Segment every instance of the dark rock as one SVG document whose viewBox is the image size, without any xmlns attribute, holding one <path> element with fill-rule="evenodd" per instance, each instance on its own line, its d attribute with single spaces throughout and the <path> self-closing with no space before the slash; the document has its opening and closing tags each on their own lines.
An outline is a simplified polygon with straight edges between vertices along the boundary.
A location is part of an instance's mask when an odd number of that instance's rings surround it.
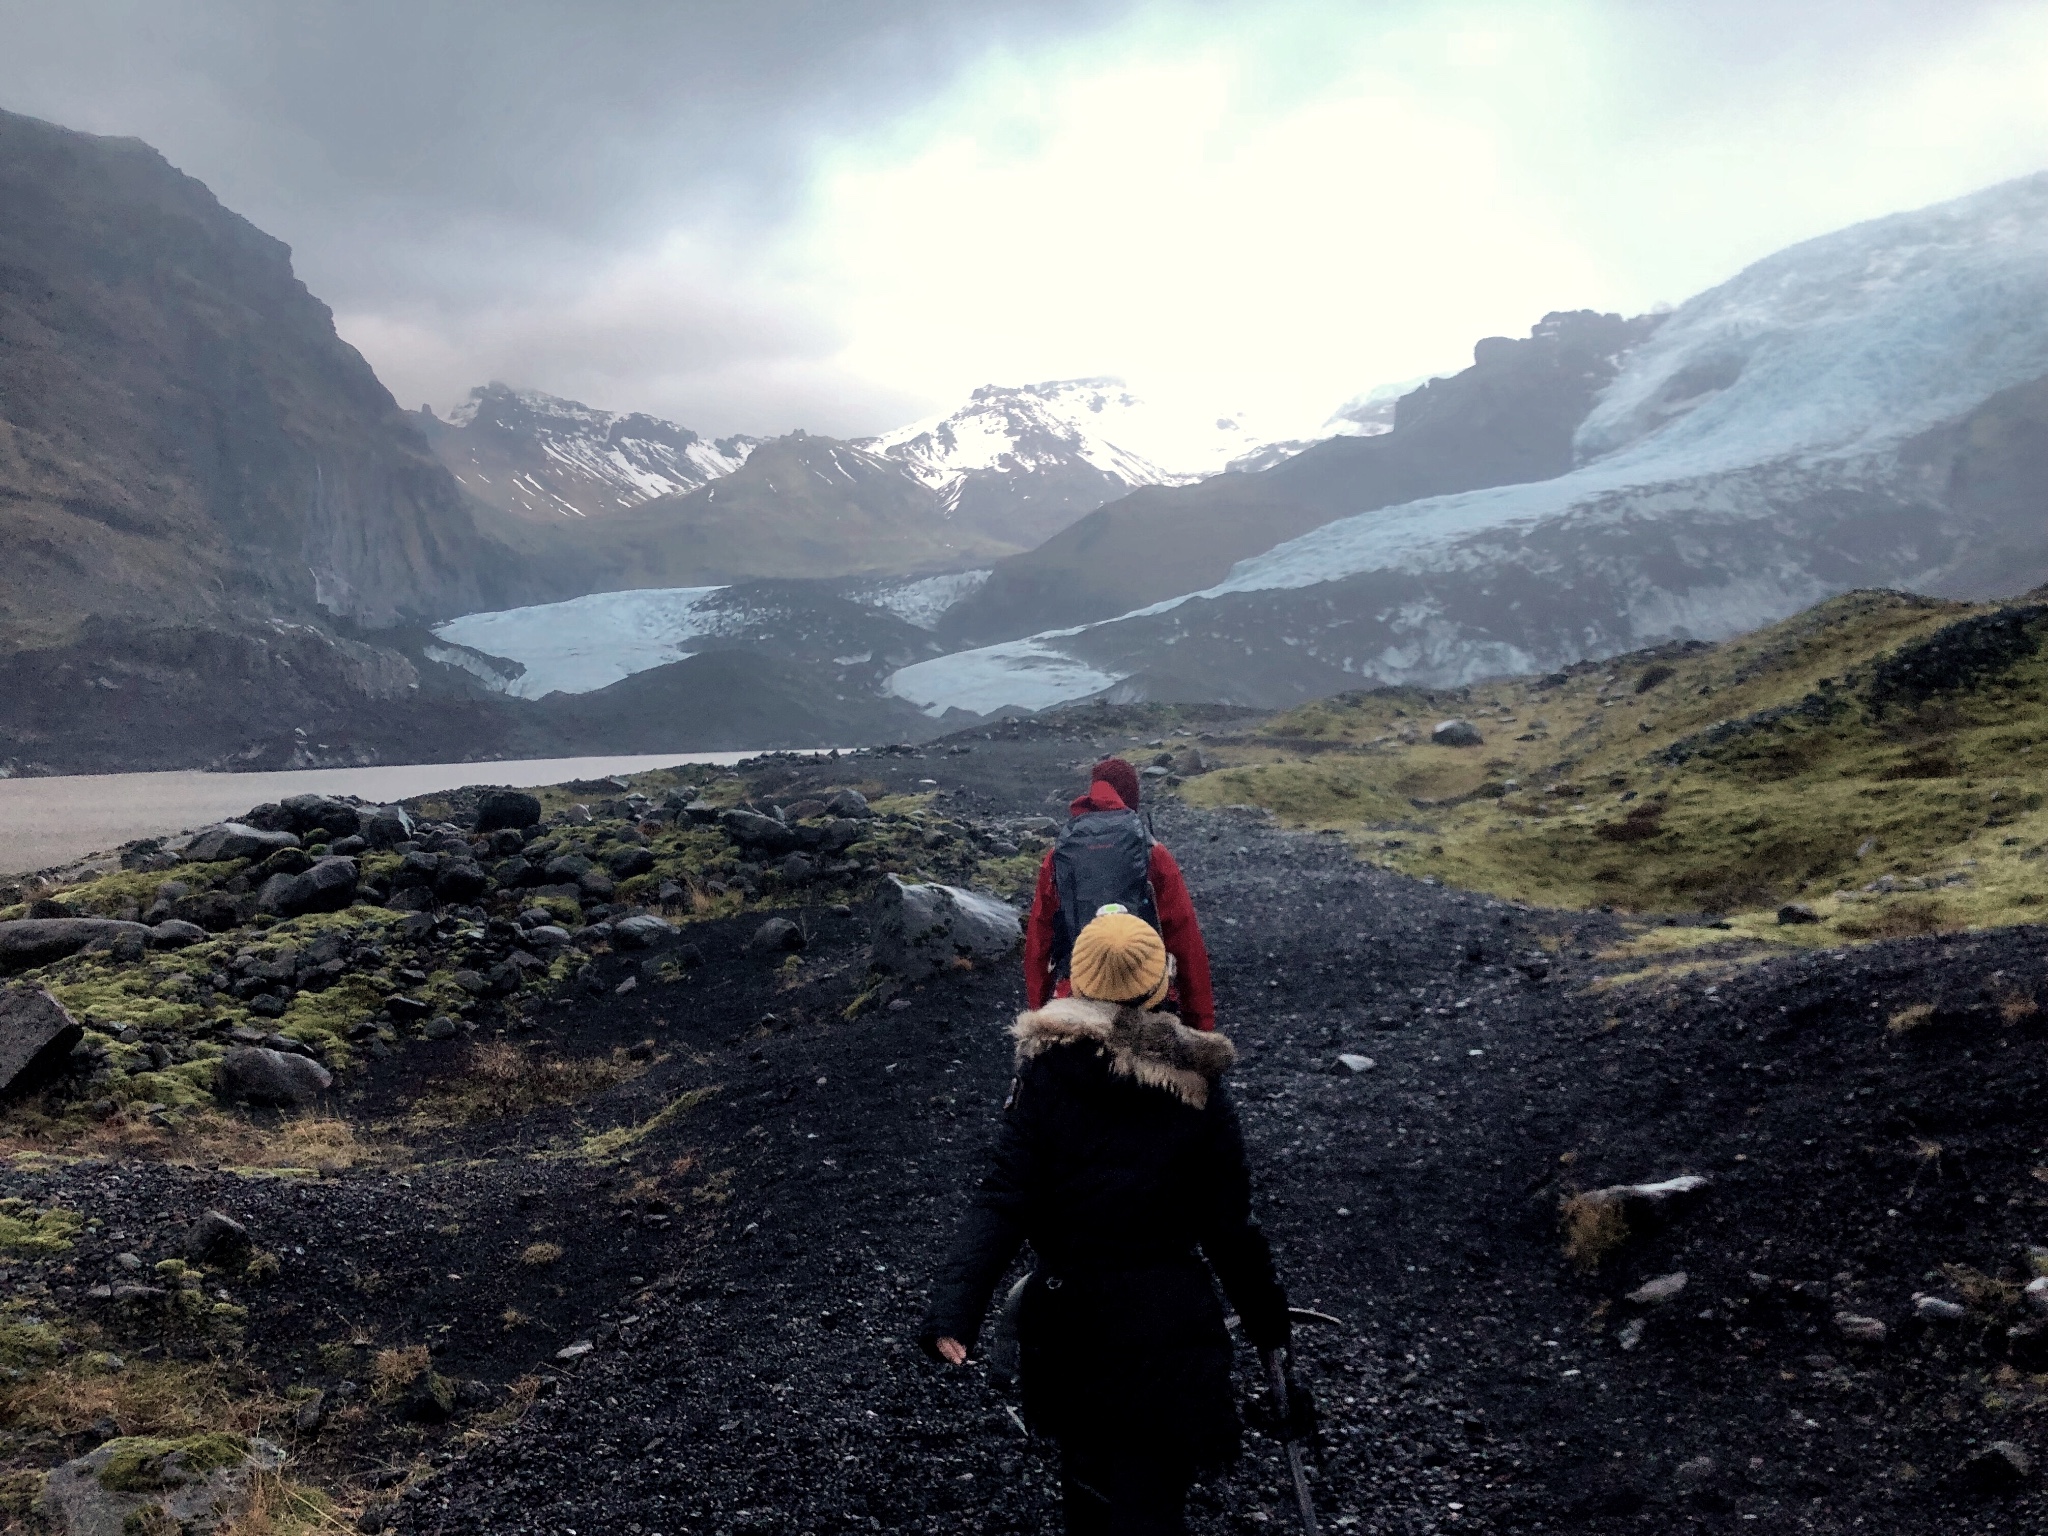
<svg viewBox="0 0 2048 1536">
<path fill-rule="evenodd" d="M 445 902 L 466 903 L 483 895 L 489 888 L 490 880 L 481 868 L 474 863 L 450 859 L 438 872 L 434 884 L 435 893 Z"/>
<path fill-rule="evenodd" d="M 1463 719 L 1450 719 L 1438 723 L 1432 730 L 1430 739 L 1433 745 L 1458 748 L 1475 747 L 1485 744 L 1483 736 L 1471 722 Z"/>
<path fill-rule="evenodd" d="M 281 849 L 267 858 L 251 872 L 252 878 L 266 879 L 279 874 L 292 875 L 301 873 L 312 867 L 313 860 L 302 848 Z"/>
<path fill-rule="evenodd" d="M 616 892 L 616 885 L 612 878 L 601 870 L 592 867 L 577 878 L 577 888 L 582 900 L 600 902 L 609 901 Z"/>
<path fill-rule="evenodd" d="M 345 856 L 357 856 L 369 849 L 368 841 L 359 835 L 352 835 L 335 840 L 330 846 L 330 853 Z"/>
<path fill-rule="evenodd" d="M 517 830 L 539 825 L 542 818 L 542 803 L 534 795 L 510 789 L 486 790 L 478 799 L 476 830 L 481 834 L 505 829 Z"/>
<path fill-rule="evenodd" d="M 347 908 L 355 898 L 358 882 L 358 867 L 354 859 L 331 856 L 320 860 L 303 873 L 274 875 L 263 886 L 256 896 L 256 908 L 282 918 L 289 918 L 312 912 L 338 911 Z"/>
<path fill-rule="evenodd" d="M 815 860 L 803 853 L 791 853 L 783 858 L 776 866 L 783 879 L 793 887 L 810 883 L 817 878 L 818 868 Z"/>
<path fill-rule="evenodd" d="M 218 1268 L 233 1268 L 245 1263 L 253 1247 L 249 1232 L 242 1224 L 218 1210 L 208 1209 L 187 1230 L 182 1252 L 188 1261 Z"/>
<path fill-rule="evenodd" d="M 670 942 L 677 936 L 678 930 L 666 920 L 651 914 L 640 914 L 619 920 L 612 925 L 612 941 L 619 949 L 643 949 Z M 565 943 L 568 937 L 564 931 L 562 937 Z"/>
<path fill-rule="evenodd" d="M 720 808 L 703 799 L 696 799 L 687 804 L 684 809 L 687 819 L 696 824 L 707 824 L 717 822 L 721 816 Z"/>
<path fill-rule="evenodd" d="M 595 868 L 591 861 L 580 854 L 561 854 L 549 860 L 542 870 L 544 883 L 557 884 L 573 884 Z"/>
<path fill-rule="evenodd" d="M 416 850 L 405 853 L 397 870 L 393 872 L 392 882 L 395 889 L 428 888 L 433 886 L 440 872 L 443 860 L 440 854 Z"/>
<path fill-rule="evenodd" d="M 327 1414 L 327 1395 L 325 1391 L 315 1391 L 313 1395 L 300 1403 L 294 1415 L 294 1426 L 299 1433 L 309 1435 L 317 1433 L 324 1424 Z"/>
<path fill-rule="evenodd" d="M 395 891 L 386 904 L 392 909 L 420 915 L 430 914 L 436 906 L 436 899 L 431 888 L 427 886 L 416 886 Z"/>
<path fill-rule="evenodd" d="M 539 951 L 556 950 L 567 947 L 572 941 L 572 936 L 566 929 L 550 921 L 525 930 L 524 941 Z"/>
<path fill-rule="evenodd" d="M 181 948 L 204 940 L 207 936 L 206 931 L 198 925 L 175 918 L 166 918 L 151 929 L 149 942 L 152 947 L 163 949 Z"/>
<path fill-rule="evenodd" d="M 1017 912 L 994 895 L 938 884 L 908 884 L 891 874 L 880 889 L 869 958 L 876 969 L 908 980 L 935 975 L 952 967 L 957 960 L 992 962 L 1013 954 L 1022 940 L 1022 925 Z"/>
<path fill-rule="evenodd" d="M 403 995 L 395 995 L 385 1000 L 385 1009 L 395 1021 L 402 1023 L 414 1022 L 428 1017 L 432 1012 L 430 1005 L 418 999 Z"/>
<path fill-rule="evenodd" d="M 401 1401 L 402 1416 L 412 1422 L 426 1424 L 442 1424 L 452 1417 L 456 1406 L 455 1389 L 446 1378 L 431 1369 L 422 1374 L 406 1391 Z"/>
<path fill-rule="evenodd" d="M 226 1052 L 220 1060 L 216 1084 L 217 1093 L 231 1102 L 245 1100 L 254 1104 L 279 1107 L 301 1107 L 311 1105 L 332 1086 L 332 1076 L 322 1065 L 307 1058 L 259 1047 L 240 1046 Z"/>
<path fill-rule="evenodd" d="M 1994 1441 L 1969 1457 L 1963 1468 L 1964 1477 L 1975 1487 L 1986 1492 L 1998 1492 L 2013 1489 L 2030 1480 L 2033 1472 L 2032 1458 L 2024 1448 L 2011 1440 Z"/>
<path fill-rule="evenodd" d="M 1785 904 L 1778 909 L 1777 922 L 1781 925 L 1815 924 L 1821 921 L 1820 915 L 1809 905 L 1795 902 Z"/>
<path fill-rule="evenodd" d="M 545 877 L 541 869 L 523 857 L 515 856 L 498 863 L 491 873 L 502 889 L 518 889 L 541 883 Z"/>
<path fill-rule="evenodd" d="M 208 1532 L 239 1516 L 248 1507 L 256 1477 L 275 1472 L 285 1461 L 283 1450 L 260 1439 L 248 1440 L 243 1454 L 228 1465 L 188 1464 L 186 1443 L 123 1436 L 109 1440 L 84 1456 L 53 1469 L 44 1480 L 38 1503 L 39 1528 L 72 1536 L 115 1536 L 119 1533 Z M 121 1471 L 110 1487 L 103 1477 L 118 1457 Z"/>
<path fill-rule="evenodd" d="M 798 850 L 803 841 L 801 835 L 781 821 L 754 811 L 735 809 L 722 812 L 718 822 L 732 840 L 743 847 L 757 849 L 771 856 L 777 856 Z"/>
<path fill-rule="evenodd" d="M 413 825 L 409 815 L 398 807 L 373 808 L 363 819 L 360 828 L 360 834 L 371 848 L 386 849 L 410 839 L 413 834 Z"/>
<path fill-rule="evenodd" d="M 264 858 L 281 849 L 298 847 L 298 839 L 293 834 L 281 830 L 267 831 L 241 823 L 228 822 L 204 829 L 194 837 L 181 854 L 185 862 L 218 862 L 231 860 Z"/>
<path fill-rule="evenodd" d="M 789 918 L 775 917 L 763 922 L 748 941 L 747 948 L 751 953 L 768 955 L 799 952 L 807 947 L 807 938 L 800 926 Z"/>
<path fill-rule="evenodd" d="M 235 927 L 241 919 L 240 906 L 233 896 L 221 891 L 205 891 L 177 900 L 172 906 L 172 916 L 209 932 L 221 932 Z"/>
<path fill-rule="evenodd" d="M 82 1041 L 82 1027 L 52 995 L 38 988 L 0 988 L 0 1095 L 30 1091 L 62 1073 L 71 1051 Z"/>
<path fill-rule="evenodd" d="M 864 820 L 873 817 L 874 813 L 864 795 L 852 788 L 844 788 L 835 792 L 825 803 L 825 812 L 834 817 L 856 820 Z"/>
<path fill-rule="evenodd" d="M 423 1034 L 426 1039 L 433 1041 L 441 1041 L 453 1038 L 460 1032 L 460 1022 L 454 1018 L 446 1015 L 438 1015 L 428 1020 L 423 1029 Z"/>
<path fill-rule="evenodd" d="M 148 941 L 151 930 L 141 923 L 99 918 L 61 917 L 22 919 L 0 923 L 0 972 L 34 968 L 85 950 L 119 949 L 131 945 L 138 951 Z"/>
<path fill-rule="evenodd" d="M 325 830 L 330 840 L 358 834 L 361 823 L 361 812 L 346 802 L 322 795 L 306 794 L 287 798 L 280 805 L 287 829 L 302 836 L 317 830 Z"/>
<path fill-rule="evenodd" d="M 615 879 L 624 880 L 651 872 L 655 865 L 655 856 L 649 848 L 630 845 L 612 854 L 607 861 L 607 866 Z"/>
</svg>

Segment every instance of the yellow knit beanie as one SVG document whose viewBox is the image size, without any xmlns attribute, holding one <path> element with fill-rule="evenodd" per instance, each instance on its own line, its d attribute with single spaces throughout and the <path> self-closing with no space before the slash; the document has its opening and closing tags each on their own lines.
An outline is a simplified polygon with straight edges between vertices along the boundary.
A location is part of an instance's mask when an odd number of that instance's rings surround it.
<svg viewBox="0 0 2048 1536">
<path fill-rule="evenodd" d="M 1149 923 L 1124 910 L 1102 912 L 1086 925 L 1073 945 L 1070 972 L 1074 993 L 1084 998 L 1150 1008 L 1164 997 L 1170 980 L 1168 955 L 1160 935 Z"/>
</svg>

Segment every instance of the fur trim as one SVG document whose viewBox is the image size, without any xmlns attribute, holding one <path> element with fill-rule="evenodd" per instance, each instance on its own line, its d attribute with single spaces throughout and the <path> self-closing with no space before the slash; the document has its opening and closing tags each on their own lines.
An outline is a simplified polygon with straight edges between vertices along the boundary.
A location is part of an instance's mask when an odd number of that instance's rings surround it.
<svg viewBox="0 0 2048 1536">
<path fill-rule="evenodd" d="M 1053 1000 L 1041 1009 L 1020 1014 L 1013 1029 L 1020 1063 L 1058 1045 L 1089 1043 L 1108 1057 L 1112 1071 L 1147 1086 L 1162 1088 L 1198 1110 L 1206 1105 L 1211 1084 L 1233 1065 L 1237 1056 L 1231 1040 L 1218 1033 L 1192 1030 L 1166 1015 L 1106 1002 L 1070 997 Z"/>
</svg>

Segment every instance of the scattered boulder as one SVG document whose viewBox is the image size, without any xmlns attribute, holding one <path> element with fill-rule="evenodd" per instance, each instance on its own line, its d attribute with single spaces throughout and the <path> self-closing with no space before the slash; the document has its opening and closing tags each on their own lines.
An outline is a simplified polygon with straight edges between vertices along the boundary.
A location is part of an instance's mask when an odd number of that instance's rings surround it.
<svg viewBox="0 0 2048 1536">
<path fill-rule="evenodd" d="M 355 806 L 325 795 L 305 794 L 286 798 L 279 807 L 286 829 L 302 836 L 316 831 L 325 832 L 328 841 L 357 834 L 361 824 L 361 814 Z"/>
<path fill-rule="evenodd" d="M 482 834 L 504 829 L 521 830 L 539 825 L 543 815 L 541 801 L 532 794 L 510 789 L 494 789 L 483 792 L 478 801 L 476 830 Z"/>
<path fill-rule="evenodd" d="M 1432 730 L 1430 739 L 1433 745 L 1456 748 L 1477 747 L 1484 744 L 1483 734 L 1469 721 L 1459 717 L 1439 722 Z"/>
<path fill-rule="evenodd" d="M 460 1023 L 453 1017 L 446 1015 L 437 1015 L 426 1022 L 422 1032 L 425 1039 L 432 1041 L 443 1041 L 453 1038 L 460 1033 Z"/>
<path fill-rule="evenodd" d="M 38 988 L 0 988 L 0 1096 L 31 1090 L 61 1073 L 71 1050 L 82 1041 L 82 1027 L 51 994 Z"/>
<path fill-rule="evenodd" d="M 1785 904 L 1778 909 L 1777 922 L 1781 925 L 1793 925 L 1816 924 L 1821 921 L 1819 914 L 1811 906 L 1804 903 L 1793 902 Z"/>
<path fill-rule="evenodd" d="M 157 1531 L 209 1531 L 246 1509 L 255 1477 L 283 1466 L 285 1452 L 264 1441 L 213 1431 L 176 1440 L 120 1436 L 53 1470 L 45 1479 L 38 1512 L 50 1528 L 67 1536 L 108 1536 Z"/>
<path fill-rule="evenodd" d="M 283 919 L 314 912 L 338 911 L 347 908 L 355 899 L 359 876 L 356 861 L 348 857 L 330 856 L 320 860 L 302 874 L 274 874 L 257 893 L 256 908 Z"/>
<path fill-rule="evenodd" d="M 455 1389 L 451 1383 L 437 1372 L 430 1369 L 425 1371 L 406 1389 L 400 1404 L 402 1416 L 409 1421 L 424 1424 L 445 1424 L 454 1414 L 456 1403 Z"/>
<path fill-rule="evenodd" d="M 224 891 L 203 891 L 177 899 L 172 905 L 172 916 L 209 932 L 220 932 L 237 926 L 241 920 L 240 905 L 234 896 Z"/>
<path fill-rule="evenodd" d="M 166 918 L 151 929 L 149 942 L 152 947 L 163 949 L 181 948 L 203 941 L 207 936 L 205 929 L 196 924 L 174 918 Z"/>
<path fill-rule="evenodd" d="M 1376 1063 L 1372 1057 L 1350 1053 L 1344 1053 L 1337 1056 L 1336 1061 L 1340 1068 L 1353 1075 L 1361 1074 L 1375 1069 Z"/>
<path fill-rule="evenodd" d="M 242 1224 L 218 1210 L 208 1208 L 188 1230 L 183 1245 L 184 1256 L 189 1262 L 220 1268 L 237 1267 L 246 1262 L 254 1245 L 249 1233 Z"/>
<path fill-rule="evenodd" d="M 1889 1332 L 1888 1326 L 1881 1320 L 1866 1316 L 1843 1312 L 1835 1315 L 1833 1320 L 1837 1333 L 1846 1340 L 1857 1343 L 1878 1344 L 1885 1342 Z"/>
<path fill-rule="evenodd" d="M 1013 954 L 1022 941 L 1022 924 L 1016 911 L 994 895 L 938 884 L 907 884 L 892 873 L 881 888 L 872 932 L 870 962 L 877 970 L 909 980 L 923 979 L 951 968 L 957 960 L 996 961 Z"/>
<path fill-rule="evenodd" d="M 733 841 L 744 847 L 758 849 L 772 857 L 796 851 L 802 844 L 803 839 L 799 833 L 776 818 L 743 809 L 731 809 L 720 814 L 719 823 Z"/>
<path fill-rule="evenodd" d="M 866 798 L 856 789 L 844 788 L 834 792 L 825 802 L 825 813 L 833 817 L 855 820 L 871 819 L 875 814 Z"/>
<path fill-rule="evenodd" d="M 138 952 L 150 937 L 151 930 L 141 923 L 89 917 L 29 918 L 0 922 L 0 971 L 31 969 L 88 949 L 118 949 L 132 944 Z"/>
<path fill-rule="evenodd" d="M 236 822 L 227 822 L 203 829 L 187 844 L 182 856 L 186 862 L 215 862 L 264 858 L 281 849 L 299 847 L 299 840 L 294 834 L 281 830 L 266 830 Z"/>
<path fill-rule="evenodd" d="M 1923 1294 L 1915 1296 L 1913 1300 L 1915 1315 L 1925 1322 L 1940 1324 L 1950 1324 L 1962 1322 L 1967 1315 L 1967 1309 L 1955 1301 Z"/>
<path fill-rule="evenodd" d="M 769 955 L 800 952 L 807 947 L 808 940 L 801 927 L 789 918 L 775 917 L 763 922 L 748 941 L 747 947 L 750 953 Z"/>
<path fill-rule="evenodd" d="M 215 1090 L 229 1102 L 240 1101 L 271 1107 L 304 1107 L 315 1103 L 332 1085 L 332 1075 L 317 1062 L 306 1057 L 253 1046 L 240 1046 L 226 1052 L 219 1061 Z"/>
<path fill-rule="evenodd" d="M 1987 1493 L 2010 1490 L 2030 1480 L 2034 1470 L 2031 1456 L 2023 1447 L 2012 1441 L 2002 1440 L 1990 1443 L 1969 1457 L 1963 1467 L 1963 1475 L 1975 1487 Z"/>
<path fill-rule="evenodd" d="M 612 926 L 612 939 L 615 946 L 622 949 L 644 949 L 667 943 L 677 937 L 679 931 L 666 920 L 651 914 L 639 914 L 618 920 Z M 559 943 L 567 944 L 569 938 L 567 932 L 558 928 L 552 932 L 560 935 Z"/>
<path fill-rule="evenodd" d="M 444 902 L 460 904 L 472 902 L 483 895 L 489 889 L 490 879 L 478 865 L 467 860 L 449 859 L 439 870 L 434 881 L 435 895 Z"/>
<path fill-rule="evenodd" d="M 606 862 L 612 876 L 620 880 L 629 879 L 652 872 L 655 865 L 655 857 L 651 849 L 638 846 L 628 846 L 613 853 Z"/>
<path fill-rule="evenodd" d="M 2028 1282 L 2022 1294 L 2023 1299 L 2027 1306 L 2038 1315 L 2048 1315 L 2048 1276 L 2038 1276 Z"/>
<path fill-rule="evenodd" d="M 1645 1308 L 1661 1306 L 1677 1299 L 1689 1286 L 1689 1275 L 1681 1271 L 1656 1277 L 1628 1293 L 1623 1299 L 1632 1305 Z"/>
<path fill-rule="evenodd" d="M 362 818 L 359 833 L 372 849 L 387 849 L 412 838 L 414 828 L 410 816 L 399 807 L 377 807 Z"/>
</svg>

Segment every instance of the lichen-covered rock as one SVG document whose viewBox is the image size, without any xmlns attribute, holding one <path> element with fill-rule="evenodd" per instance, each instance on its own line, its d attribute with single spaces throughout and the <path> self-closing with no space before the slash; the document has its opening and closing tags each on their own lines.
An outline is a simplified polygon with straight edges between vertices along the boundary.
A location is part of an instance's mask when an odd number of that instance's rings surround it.
<svg viewBox="0 0 2048 1536">
<path fill-rule="evenodd" d="M 152 931 L 141 923 L 86 917 L 43 917 L 0 922 L 0 972 L 34 968 L 88 949 L 117 949 L 132 945 L 138 953 Z"/>
<path fill-rule="evenodd" d="M 306 1057 L 261 1047 L 245 1046 L 226 1051 L 219 1063 L 216 1090 L 225 1099 L 275 1107 L 301 1107 L 313 1104 L 332 1086 L 332 1076 L 321 1064 Z"/>
<path fill-rule="evenodd" d="M 1022 923 L 1016 911 L 994 895 L 939 884 L 907 884 L 892 874 L 882 886 L 872 929 L 870 960 L 876 970 L 912 981 L 935 975 L 953 966 L 956 961 L 985 962 L 1000 960 L 1015 952 L 1022 940 Z"/>
<path fill-rule="evenodd" d="M 614 877 L 621 880 L 628 879 L 651 872 L 655 865 L 655 857 L 651 849 L 638 846 L 628 846 L 613 853 L 607 860 L 607 866 Z"/>
<path fill-rule="evenodd" d="M 182 948 L 202 941 L 207 937 L 206 930 L 198 925 L 175 918 L 167 918 L 152 926 L 149 942 L 152 947 L 161 949 Z"/>
<path fill-rule="evenodd" d="M 82 1038 L 82 1027 L 50 993 L 39 989 L 16 987 L 0 989 L 0 1095 L 32 1089 L 60 1072 L 70 1052 Z"/>
<path fill-rule="evenodd" d="M 237 822 L 227 822 L 203 829 L 187 844 L 182 856 L 188 862 L 218 862 L 231 860 L 264 858 L 281 849 L 299 847 L 299 839 L 291 833 L 281 830 L 266 830 Z"/>
<path fill-rule="evenodd" d="M 129 1536 L 152 1530 L 210 1532 L 243 1512 L 256 1474 L 277 1470 L 286 1459 L 282 1450 L 266 1442 L 225 1433 L 208 1433 L 175 1440 L 119 1437 L 49 1473 L 38 1513 L 58 1536 Z"/>
</svg>

